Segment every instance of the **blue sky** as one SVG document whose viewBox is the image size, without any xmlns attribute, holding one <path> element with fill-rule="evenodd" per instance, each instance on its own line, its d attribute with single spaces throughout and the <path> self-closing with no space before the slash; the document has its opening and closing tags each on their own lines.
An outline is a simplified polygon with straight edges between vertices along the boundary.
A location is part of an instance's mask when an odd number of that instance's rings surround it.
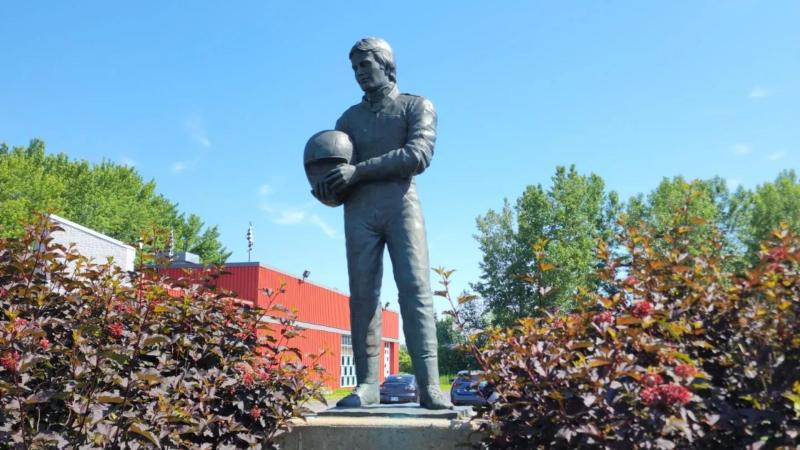
<svg viewBox="0 0 800 450">
<path fill-rule="evenodd" d="M 223 242 L 233 253 L 231 261 L 247 260 L 245 232 L 251 220 L 256 232 L 254 259 L 295 274 L 311 270 L 311 280 L 347 292 L 342 210 L 325 207 L 311 198 L 300 160 L 308 136 L 332 126 L 342 111 L 361 98 L 346 56 L 359 37 L 375 35 L 388 39 L 397 54 L 399 90 L 430 97 L 439 112 L 439 137 L 432 165 L 417 181 L 426 216 L 432 265 L 456 269 L 456 292 L 478 278 L 480 253 L 473 238 L 475 217 L 516 198 L 528 184 L 548 184 L 556 166 L 575 164 L 581 173 L 597 172 L 622 198 L 652 190 L 663 177 L 708 178 L 719 174 L 732 185 L 754 186 L 800 164 L 800 7 L 797 1 L 733 1 L 437 2 L 128 2 L 4 2 L 0 7 L 0 140 L 18 146 L 37 136 L 45 140 L 49 150 L 96 162 L 106 159 L 135 166 L 146 179 L 155 178 L 161 193 L 220 228 Z M 386 258 L 383 301 L 397 302 Z"/>
</svg>

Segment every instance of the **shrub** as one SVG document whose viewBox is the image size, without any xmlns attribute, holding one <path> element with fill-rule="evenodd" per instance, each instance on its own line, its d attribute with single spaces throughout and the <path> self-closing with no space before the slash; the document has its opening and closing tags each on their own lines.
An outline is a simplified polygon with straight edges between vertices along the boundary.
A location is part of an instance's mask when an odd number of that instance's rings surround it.
<svg viewBox="0 0 800 450">
<path fill-rule="evenodd" d="M 280 325 L 269 330 L 261 318 L 280 311 L 273 294 L 266 309 L 248 309 L 214 287 L 221 270 L 211 267 L 197 281 L 170 279 L 144 264 L 133 274 L 122 273 L 111 264 L 96 265 L 87 262 L 73 250 L 53 243 L 48 234 L 57 228 L 42 219 L 40 224 L 28 227 L 22 239 L 0 239 L 0 448 L 274 448 L 274 436 L 289 425 L 289 420 L 306 412 L 304 405 L 310 398 L 319 398 L 321 368 L 312 355 L 310 364 L 302 363 L 299 351 L 289 344 L 297 332 L 292 318 L 281 313 Z"/>
<path fill-rule="evenodd" d="M 691 227 L 679 226 L 657 235 L 659 242 L 669 242 L 669 248 L 656 250 L 652 244 L 658 232 L 642 223 L 620 233 L 613 248 L 599 246 L 598 254 L 603 263 L 597 274 L 608 289 L 601 292 L 579 292 L 575 297 L 577 308 L 568 314 L 542 313 L 540 317 L 522 319 L 512 327 L 487 329 L 483 334 L 486 344 L 479 348 L 473 335 L 470 348 L 498 393 L 497 401 L 479 411 L 490 435 L 483 445 L 490 448 L 723 448 L 795 446 L 800 428 L 800 279 L 800 238 L 784 227 L 762 246 L 761 260 L 739 276 L 726 271 L 718 231 L 698 219 L 694 224 L 712 230 L 701 251 L 688 252 Z M 451 273 L 439 269 L 446 295 Z M 549 289 L 532 277 L 528 280 L 543 293 Z M 540 262 L 543 244 L 534 248 Z M 452 301 L 457 324 L 460 308 Z M 457 303 L 469 301 L 471 296 L 461 296 Z"/>
</svg>

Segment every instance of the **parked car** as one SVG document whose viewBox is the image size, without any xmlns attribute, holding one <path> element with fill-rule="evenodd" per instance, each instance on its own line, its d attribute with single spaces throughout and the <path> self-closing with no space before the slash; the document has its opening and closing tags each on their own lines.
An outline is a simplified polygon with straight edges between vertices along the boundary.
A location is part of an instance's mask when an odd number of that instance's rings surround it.
<svg viewBox="0 0 800 450">
<path fill-rule="evenodd" d="M 414 375 L 406 374 L 395 374 L 387 377 L 380 387 L 380 403 L 398 403 L 419 402 L 419 394 L 416 379 Z"/>
<path fill-rule="evenodd" d="M 494 388 L 484 380 L 482 380 L 482 371 L 472 371 L 464 370 L 459 372 L 453 381 L 450 392 L 451 402 L 455 405 L 482 405 L 487 403 L 489 399 L 493 399 Z"/>
</svg>

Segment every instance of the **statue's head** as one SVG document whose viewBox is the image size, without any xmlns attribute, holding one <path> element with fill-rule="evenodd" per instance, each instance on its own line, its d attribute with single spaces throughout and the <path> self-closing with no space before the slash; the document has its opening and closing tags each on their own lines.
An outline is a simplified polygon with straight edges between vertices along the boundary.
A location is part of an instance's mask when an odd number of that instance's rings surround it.
<svg viewBox="0 0 800 450">
<path fill-rule="evenodd" d="M 361 88 L 366 92 L 377 90 L 390 83 L 396 83 L 396 69 L 393 51 L 389 44 L 384 39 L 375 37 L 367 37 L 356 42 L 349 54 L 356 80 Z"/>
</svg>

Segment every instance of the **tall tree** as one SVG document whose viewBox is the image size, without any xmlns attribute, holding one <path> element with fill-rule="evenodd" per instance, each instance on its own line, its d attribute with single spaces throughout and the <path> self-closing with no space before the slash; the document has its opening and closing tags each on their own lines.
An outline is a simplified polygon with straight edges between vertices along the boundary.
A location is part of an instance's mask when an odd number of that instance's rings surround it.
<svg viewBox="0 0 800 450">
<path fill-rule="evenodd" d="M 737 199 L 743 214 L 745 223 L 740 232 L 740 239 L 747 247 L 751 257 L 756 257 L 759 250 L 761 242 L 767 239 L 773 230 L 777 229 L 784 222 L 796 233 L 800 232 L 800 183 L 794 170 L 782 171 L 773 182 L 767 182 L 758 186 L 748 195 L 739 195 Z"/>
<path fill-rule="evenodd" d="M 441 319 L 436 319 L 436 326 L 438 345 L 438 358 L 439 370 L 442 375 L 455 375 L 459 370 L 477 369 L 478 365 L 470 353 L 458 347 L 466 342 L 466 337 L 460 334 L 455 326 L 453 317 L 446 316 Z"/>
<path fill-rule="evenodd" d="M 472 286 L 482 296 L 494 323 L 505 325 L 512 323 L 518 318 L 538 314 L 540 308 L 569 308 L 572 296 L 581 289 L 597 289 L 598 283 L 594 276 L 597 263 L 594 251 L 599 241 L 609 242 L 613 238 L 617 216 L 622 208 L 615 192 L 606 192 L 603 180 L 595 174 L 581 176 L 573 166 L 568 169 L 557 167 L 550 189 L 546 189 L 540 185 L 528 187 L 517 201 L 514 210 L 506 200 L 500 212 L 491 211 L 477 219 L 478 231 L 477 239 L 483 254 L 481 265 L 481 280 Z M 546 296 L 544 288 L 551 289 Z"/>
<path fill-rule="evenodd" d="M 43 141 L 35 139 L 26 147 L 9 148 L 5 143 L 0 146 L 0 235 L 13 235 L 21 233 L 21 223 L 34 212 L 52 212 L 125 242 L 135 242 L 142 234 L 155 229 L 175 229 L 179 240 L 178 249 L 199 254 L 203 262 L 223 262 L 230 255 L 219 240 L 219 230 L 215 227 L 206 227 L 198 216 L 191 214 L 187 216 L 178 212 L 177 205 L 156 192 L 156 181 L 144 181 L 134 168 L 105 161 L 98 164 L 91 164 L 83 160 L 73 160 L 63 153 L 47 154 Z"/>
<path fill-rule="evenodd" d="M 698 255 L 709 241 L 712 230 L 720 230 L 725 250 L 730 255 L 741 254 L 743 247 L 741 240 L 741 230 L 746 219 L 746 204 L 742 204 L 747 196 L 742 189 L 731 194 L 722 178 L 716 177 L 706 180 L 695 180 L 687 181 L 681 176 L 670 178 L 664 178 L 659 184 L 646 198 L 641 194 L 633 197 L 628 201 L 626 219 L 628 226 L 642 220 L 655 230 L 653 245 L 669 247 L 667 243 L 659 242 L 659 236 L 663 236 L 668 230 L 686 227 L 690 244 L 689 251 Z"/>
</svg>

